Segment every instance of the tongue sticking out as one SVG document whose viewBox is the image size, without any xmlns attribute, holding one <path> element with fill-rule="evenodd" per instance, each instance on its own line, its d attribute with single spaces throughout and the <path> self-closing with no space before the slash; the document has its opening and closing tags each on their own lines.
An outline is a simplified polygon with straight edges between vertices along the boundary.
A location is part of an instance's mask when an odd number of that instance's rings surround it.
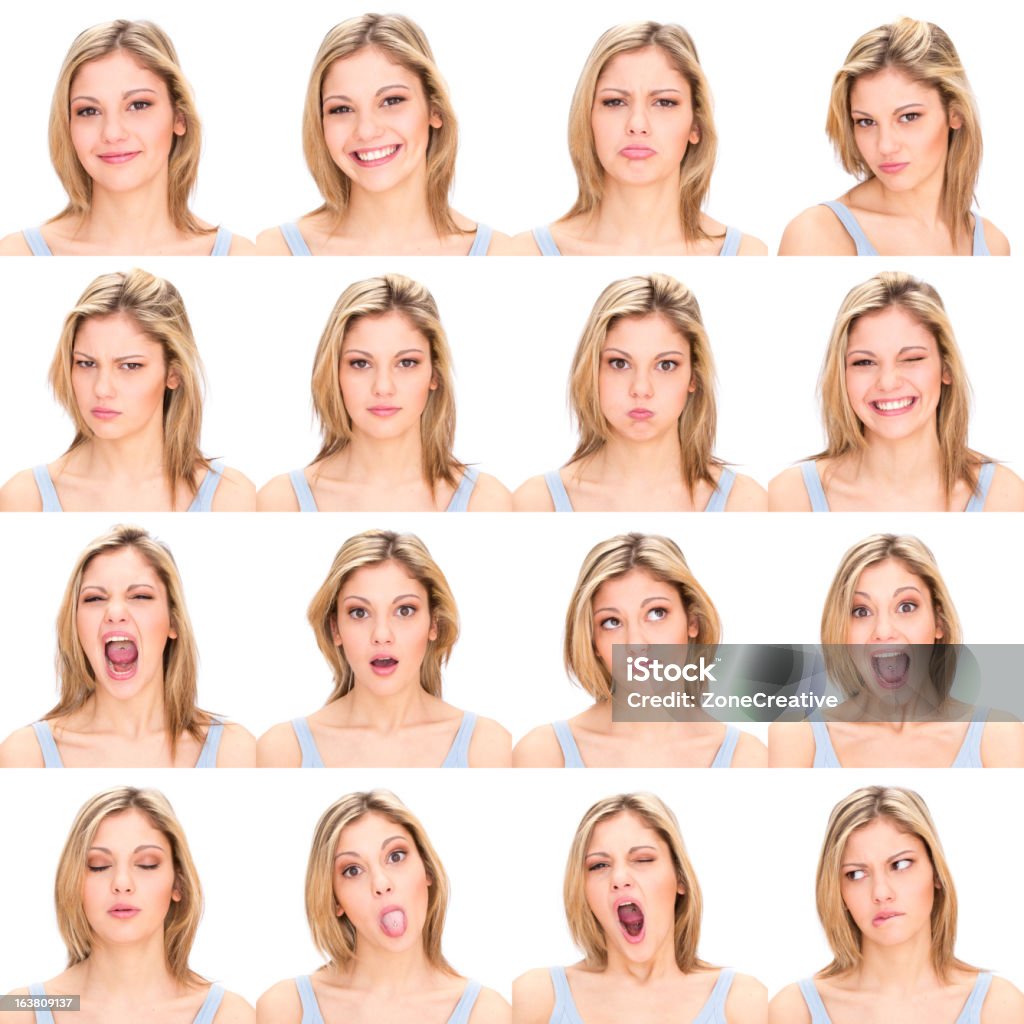
<svg viewBox="0 0 1024 1024">
<path fill-rule="evenodd" d="M 910 658 L 906 653 L 893 656 L 875 656 L 873 660 L 876 673 L 882 682 L 891 686 L 897 685 L 903 682 L 909 669 Z"/>
<path fill-rule="evenodd" d="M 382 915 L 380 921 L 382 929 L 388 937 L 398 937 L 404 934 L 406 927 L 406 917 L 404 911 L 400 910 L 392 910 Z"/>
<path fill-rule="evenodd" d="M 633 903 L 628 903 L 618 906 L 617 911 L 619 920 L 627 934 L 633 937 L 639 936 L 643 928 L 644 920 L 644 916 L 641 910 Z"/>
<path fill-rule="evenodd" d="M 136 644 L 128 639 L 124 641 L 112 641 L 106 645 L 105 652 L 107 660 L 117 667 L 124 667 L 136 661 L 138 657 L 138 652 Z"/>
</svg>

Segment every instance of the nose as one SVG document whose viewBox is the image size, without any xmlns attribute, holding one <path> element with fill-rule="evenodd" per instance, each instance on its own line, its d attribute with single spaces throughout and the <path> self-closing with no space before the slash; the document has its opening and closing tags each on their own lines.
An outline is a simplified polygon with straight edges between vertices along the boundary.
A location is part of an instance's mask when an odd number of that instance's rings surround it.
<svg viewBox="0 0 1024 1024">
<path fill-rule="evenodd" d="M 389 894 L 392 890 L 389 877 L 382 869 L 378 869 L 373 880 L 374 891 L 377 896 L 383 896 Z"/>
<path fill-rule="evenodd" d="M 114 371 L 112 366 L 101 366 L 97 368 L 95 379 L 95 393 L 97 397 L 107 398 L 115 396 L 114 375 Z"/>
<path fill-rule="evenodd" d="M 612 876 L 612 888 L 614 892 L 619 892 L 632 889 L 632 878 L 627 866 L 623 863 L 614 868 Z"/>
<path fill-rule="evenodd" d="M 880 155 L 884 157 L 890 157 L 897 153 L 900 147 L 900 141 L 895 127 L 881 122 L 878 125 L 878 146 Z"/>
<path fill-rule="evenodd" d="M 102 129 L 102 138 L 104 143 L 114 143 L 122 140 L 126 137 L 126 133 L 120 111 L 114 109 L 103 114 Z"/>
<path fill-rule="evenodd" d="M 643 103 L 634 103 L 630 109 L 626 127 L 627 134 L 644 136 L 649 134 L 650 130 L 650 123 L 647 109 Z"/>
<path fill-rule="evenodd" d="M 901 371 L 895 362 L 880 362 L 878 366 L 877 379 L 877 386 L 880 390 L 889 391 L 901 386 L 903 384 Z"/>
<path fill-rule="evenodd" d="M 873 902 L 878 903 L 882 903 L 890 901 L 894 898 L 894 892 L 889 879 L 884 871 L 882 872 L 876 872 L 872 877 L 872 883 L 871 894 Z"/>
<path fill-rule="evenodd" d="M 123 621 L 127 618 L 126 609 L 123 600 L 116 596 L 112 596 L 106 605 L 104 620 L 109 623 L 115 623 Z"/>
<path fill-rule="evenodd" d="M 394 382 L 392 373 L 390 368 L 386 366 L 380 366 L 377 370 L 374 379 L 374 395 L 387 396 L 394 394 Z"/>
<path fill-rule="evenodd" d="M 888 642 L 897 639 L 899 635 L 895 622 L 887 610 L 879 610 L 874 619 L 873 641 L 878 642 Z"/>
<path fill-rule="evenodd" d="M 357 114 L 355 129 L 355 136 L 358 141 L 370 140 L 382 133 L 375 108 L 371 106 L 362 108 Z"/>
<path fill-rule="evenodd" d="M 634 371 L 631 383 L 630 395 L 634 398 L 649 398 L 653 393 L 653 379 L 649 369 L 638 366 Z"/>
<path fill-rule="evenodd" d="M 134 891 L 134 885 L 130 873 L 126 870 L 125 866 L 116 866 L 111 870 L 114 872 L 113 879 L 113 892 L 120 894 L 126 894 Z"/>
<path fill-rule="evenodd" d="M 378 616 L 374 621 L 371 638 L 371 642 L 375 645 L 389 644 L 393 639 L 393 633 L 389 616 L 385 615 L 383 616 Z"/>
</svg>

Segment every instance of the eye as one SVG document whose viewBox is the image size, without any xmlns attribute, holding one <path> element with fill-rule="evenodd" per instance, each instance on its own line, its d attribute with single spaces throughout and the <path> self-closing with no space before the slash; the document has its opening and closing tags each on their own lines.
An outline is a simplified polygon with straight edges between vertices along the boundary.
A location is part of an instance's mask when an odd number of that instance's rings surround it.
<svg viewBox="0 0 1024 1024">
<path fill-rule="evenodd" d="M 874 126 L 877 123 L 871 118 L 863 117 L 865 118 L 854 119 L 854 127 L 865 128 Z"/>
<path fill-rule="evenodd" d="M 645 617 L 650 621 L 661 621 L 668 617 L 669 613 L 669 609 L 666 607 L 657 606 L 649 609 Z"/>
<path fill-rule="evenodd" d="M 128 110 L 139 111 L 147 109 L 153 105 L 151 101 L 143 100 L 136 100 L 129 104 Z"/>
<path fill-rule="evenodd" d="M 915 356 L 911 357 L 907 357 L 902 360 L 905 363 L 914 363 L 923 361 L 926 358 L 923 356 Z"/>
<path fill-rule="evenodd" d="M 893 869 L 897 871 L 904 871 L 908 869 L 913 865 L 914 861 L 909 858 L 902 858 L 892 863 Z"/>
<path fill-rule="evenodd" d="M 144 368 L 145 364 L 134 362 L 121 363 L 121 368 L 129 371 L 133 371 L 138 370 Z"/>
<path fill-rule="evenodd" d="M 911 123 L 922 117 L 922 112 L 914 112 L 910 111 L 902 114 L 899 120 L 904 123 Z"/>
<path fill-rule="evenodd" d="M 655 100 L 653 105 L 656 107 L 671 108 L 679 106 L 678 101 L 672 99 L 663 97 Z"/>
<path fill-rule="evenodd" d="M 618 370 L 623 370 L 628 369 L 629 365 L 628 361 L 624 358 L 620 357 L 612 357 L 608 359 L 607 364 L 611 369 Z"/>
<path fill-rule="evenodd" d="M 74 361 L 73 366 L 83 369 L 87 369 L 94 368 L 96 365 L 95 361 L 88 359 L 79 359 Z"/>
<path fill-rule="evenodd" d="M 418 610 L 416 606 L 407 604 L 397 607 L 395 614 L 401 618 L 410 618 L 414 616 Z"/>
<path fill-rule="evenodd" d="M 361 873 L 361 869 L 358 865 L 352 864 L 342 869 L 340 873 L 342 877 L 351 879 L 356 877 Z"/>
<path fill-rule="evenodd" d="M 870 609 L 862 605 L 856 605 L 851 611 L 851 616 L 855 618 L 868 618 L 871 614 Z"/>
<path fill-rule="evenodd" d="M 617 97 L 611 97 L 602 100 L 601 105 L 606 108 L 624 107 L 626 105 L 624 99 Z"/>
<path fill-rule="evenodd" d="M 393 107 L 406 102 L 407 97 L 400 95 L 386 96 L 382 102 L 382 106 L 387 107 Z"/>
<path fill-rule="evenodd" d="M 856 881 L 860 880 L 866 876 L 866 872 L 860 869 L 854 869 L 845 873 L 845 878 L 850 881 Z"/>
<path fill-rule="evenodd" d="M 149 863 L 143 864 L 141 863 L 136 866 L 140 869 L 150 871 L 155 870 L 161 866 L 157 863 Z"/>
<path fill-rule="evenodd" d="M 915 602 L 909 600 L 898 603 L 897 611 L 904 614 L 912 613 L 917 610 L 918 606 Z"/>
<path fill-rule="evenodd" d="M 367 609 L 362 607 L 353 607 L 348 610 L 346 614 L 347 614 L 349 618 L 359 621 L 363 620 L 369 617 L 369 613 Z"/>
<path fill-rule="evenodd" d="M 154 595 L 148 593 L 144 593 L 140 592 L 129 596 L 131 600 L 136 600 L 149 601 L 154 600 Z"/>
<path fill-rule="evenodd" d="M 348 361 L 349 367 L 356 370 L 360 370 L 368 368 L 370 364 L 368 360 L 364 358 L 354 358 Z"/>
<path fill-rule="evenodd" d="M 420 360 L 414 357 L 407 357 L 398 361 L 397 365 L 401 368 L 408 369 L 414 368 L 420 365 Z"/>
<path fill-rule="evenodd" d="M 328 115 L 333 115 L 346 114 L 352 112 L 352 107 L 345 104 L 338 104 L 333 106 L 328 107 L 325 112 Z"/>
<path fill-rule="evenodd" d="M 678 361 L 670 359 L 659 360 L 657 364 L 657 369 L 663 372 L 670 372 L 678 368 L 679 364 Z"/>
<path fill-rule="evenodd" d="M 867 357 L 855 359 L 850 365 L 852 367 L 862 367 L 875 365 L 874 360 Z"/>
<path fill-rule="evenodd" d="M 599 628 L 607 630 L 611 630 L 619 628 L 621 625 L 621 620 L 617 617 L 613 616 L 609 616 L 600 620 L 599 621 Z"/>
<path fill-rule="evenodd" d="M 82 603 L 84 604 L 102 601 L 103 597 L 99 595 L 90 595 L 82 598 Z"/>
<path fill-rule="evenodd" d="M 111 865 L 88 865 L 87 870 L 93 873 L 98 873 L 107 870 Z"/>
<path fill-rule="evenodd" d="M 388 863 L 400 863 L 407 858 L 408 854 L 404 849 L 394 849 L 387 854 L 386 861 Z"/>
<path fill-rule="evenodd" d="M 85 117 L 96 116 L 100 113 L 96 107 L 90 106 L 85 107 L 81 107 L 75 110 L 75 116 L 80 117 Z"/>
<path fill-rule="evenodd" d="M 600 870 L 609 866 L 607 861 L 596 861 L 589 864 L 587 867 L 587 872 L 594 872 Z"/>
</svg>

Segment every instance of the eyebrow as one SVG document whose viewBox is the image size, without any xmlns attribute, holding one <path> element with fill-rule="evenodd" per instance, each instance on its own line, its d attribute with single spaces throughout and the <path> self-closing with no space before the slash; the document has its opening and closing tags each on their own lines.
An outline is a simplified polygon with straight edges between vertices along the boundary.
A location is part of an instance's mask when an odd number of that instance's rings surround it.
<svg viewBox="0 0 1024 1024">
<path fill-rule="evenodd" d="M 381 850 L 385 848 L 391 843 L 397 840 L 400 841 L 405 841 L 407 837 L 399 835 L 395 835 L 384 840 L 381 844 Z M 357 851 L 340 851 L 333 856 L 335 861 L 339 858 L 345 856 L 362 857 Z"/>
<path fill-rule="evenodd" d="M 886 858 L 886 861 L 890 861 L 901 857 L 907 854 L 914 854 L 918 851 L 907 849 L 893 854 Z M 867 867 L 867 864 L 860 862 L 844 862 L 840 867 Z"/>
<path fill-rule="evenodd" d="M 908 351 L 923 351 L 927 352 L 929 350 L 928 346 L 922 345 L 906 345 L 899 349 L 897 354 L 901 354 Z M 846 354 L 848 358 L 854 355 L 877 355 L 874 351 L 866 349 L 858 349 L 854 350 L 848 350 Z"/>
<path fill-rule="evenodd" d="M 899 113 L 915 107 L 923 107 L 926 105 L 922 102 L 912 102 L 901 106 L 894 109 L 893 113 Z M 875 116 L 869 112 L 851 108 L 851 115 L 856 115 L 858 114 L 869 117 Z"/>
<path fill-rule="evenodd" d="M 422 600 L 421 595 L 411 593 L 397 596 L 393 599 L 392 604 L 412 599 L 415 600 Z M 361 601 L 368 604 L 371 603 L 369 599 L 360 595 L 349 595 L 342 599 L 346 601 L 353 600 Z"/>
<path fill-rule="evenodd" d="M 147 583 L 131 583 L 126 589 L 129 591 L 139 589 L 156 590 L 155 586 Z M 99 584 L 88 584 L 81 586 L 80 593 L 89 590 L 95 590 L 107 593 L 107 588 Z"/>
<path fill-rule="evenodd" d="M 423 354 L 426 350 L 422 348 L 412 347 L 400 350 L 393 355 L 397 357 L 410 353 L 414 353 Z M 344 350 L 343 354 L 346 356 L 356 354 L 373 357 L 373 353 L 366 350 L 352 349 Z"/>
<path fill-rule="evenodd" d="M 143 844 L 137 847 L 131 852 L 136 853 L 145 850 L 157 850 L 163 852 L 167 852 L 165 848 L 157 844 Z M 93 846 L 89 848 L 89 852 L 95 851 L 105 853 L 113 857 L 113 852 L 109 848 L 98 846 Z"/>
<path fill-rule="evenodd" d="M 657 852 L 657 847 L 647 844 L 634 846 L 629 849 L 627 853 L 632 854 L 641 850 L 652 850 Z M 602 851 L 592 851 L 585 856 L 588 858 L 596 856 L 610 857 L 609 853 Z"/>
<path fill-rule="evenodd" d="M 123 361 L 129 359 L 143 359 L 148 357 L 142 353 L 132 354 L 120 355 L 113 358 L 113 362 Z M 81 350 L 75 349 L 72 353 L 73 357 L 87 358 L 93 361 L 97 361 L 96 357 L 88 353 Z"/>
<path fill-rule="evenodd" d="M 122 93 L 122 99 L 140 93 L 147 93 L 156 94 L 156 90 L 146 87 L 140 87 L 134 89 L 128 90 Z M 101 102 L 98 98 L 85 95 L 79 95 L 71 98 L 69 102 L 86 101 L 97 103 Z"/>
<path fill-rule="evenodd" d="M 609 92 L 624 95 L 632 95 L 632 90 L 623 89 L 618 87 L 606 86 L 599 87 L 598 92 Z M 665 87 L 651 90 L 646 94 L 651 95 L 657 95 L 666 93 L 681 94 L 681 90 L 669 87 Z"/>
<path fill-rule="evenodd" d="M 379 96 L 384 93 L 396 89 L 401 89 L 407 91 L 411 91 L 411 87 L 400 83 L 383 86 L 377 90 L 374 95 Z M 340 100 L 347 102 L 353 102 L 350 97 L 342 94 L 333 94 L 323 98 L 322 104 L 332 101 Z"/>
<path fill-rule="evenodd" d="M 913 585 L 910 585 L 898 588 L 892 593 L 894 597 L 905 591 L 912 591 L 916 593 L 921 593 L 920 589 Z M 855 591 L 854 596 L 858 595 L 869 598 L 872 596 L 869 593 L 861 591 Z"/>
<path fill-rule="evenodd" d="M 615 353 L 632 358 L 632 354 L 626 350 L 611 346 L 602 349 L 602 355 L 610 353 Z M 682 350 L 667 350 L 655 355 L 653 359 L 660 359 L 669 355 L 673 355 L 685 357 L 687 353 Z"/>
</svg>

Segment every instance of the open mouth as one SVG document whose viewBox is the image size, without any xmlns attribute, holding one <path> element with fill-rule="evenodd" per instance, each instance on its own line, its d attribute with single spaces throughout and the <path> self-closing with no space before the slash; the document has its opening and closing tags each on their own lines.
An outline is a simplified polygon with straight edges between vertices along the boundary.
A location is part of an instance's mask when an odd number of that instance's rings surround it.
<svg viewBox="0 0 1024 1024">
<path fill-rule="evenodd" d="M 884 689 L 895 690 L 905 685 L 908 679 L 910 666 L 910 656 L 908 652 L 894 651 L 883 651 L 871 654 L 871 664 L 878 685 Z"/>
<path fill-rule="evenodd" d="M 634 942 L 640 942 L 644 936 L 644 915 L 641 909 L 634 903 L 625 903 L 620 905 L 616 909 L 620 925 L 628 940 Z"/>
<path fill-rule="evenodd" d="M 104 644 L 104 652 L 108 674 L 115 679 L 127 679 L 134 675 L 138 667 L 139 652 L 136 643 L 130 638 L 126 636 L 109 637 Z"/>
<path fill-rule="evenodd" d="M 390 937 L 399 937 L 405 933 L 407 926 L 407 919 L 404 911 L 399 908 L 386 910 L 380 917 L 380 925 L 383 932 Z"/>
<path fill-rule="evenodd" d="M 398 665 L 398 660 L 390 656 L 380 656 L 370 660 L 370 665 L 373 671 L 379 675 L 387 675 L 392 673 Z"/>
<path fill-rule="evenodd" d="M 874 410 L 884 415 L 891 415 L 901 413 L 909 409 L 916 404 L 917 399 L 914 397 L 902 397 L 897 399 L 873 401 L 869 403 Z"/>
<path fill-rule="evenodd" d="M 373 166 L 382 164 L 393 158 L 398 152 L 401 147 L 398 144 L 371 149 L 357 150 L 352 152 L 353 158 L 362 165 L 369 166 Z"/>
</svg>

